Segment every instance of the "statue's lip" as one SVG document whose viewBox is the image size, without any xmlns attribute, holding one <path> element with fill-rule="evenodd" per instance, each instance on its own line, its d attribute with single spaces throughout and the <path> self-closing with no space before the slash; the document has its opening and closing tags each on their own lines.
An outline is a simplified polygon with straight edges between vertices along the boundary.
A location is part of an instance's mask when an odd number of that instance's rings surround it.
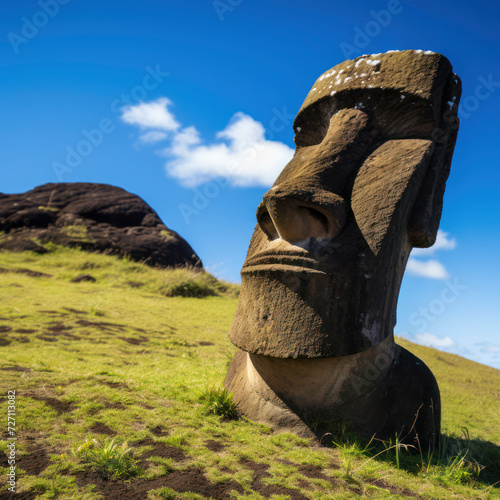
<svg viewBox="0 0 500 500">
<path fill-rule="evenodd" d="M 302 254 L 290 254 L 260 254 L 249 259 L 244 263 L 241 273 L 257 271 L 292 271 L 301 272 L 305 271 L 323 274 L 325 273 L 320 268 L 320 261 Z"/>
</svg>

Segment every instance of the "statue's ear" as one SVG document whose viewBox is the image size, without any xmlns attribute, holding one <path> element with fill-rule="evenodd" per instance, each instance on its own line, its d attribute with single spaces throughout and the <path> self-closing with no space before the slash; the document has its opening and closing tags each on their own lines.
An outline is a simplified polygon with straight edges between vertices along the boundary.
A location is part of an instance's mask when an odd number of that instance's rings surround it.
<svg viewBox="0 0 500 500">
<path fill-rule="evenodd" d="M 408 227 L 408 233 L 411 244 L 415 247 L 426 248 L 432 246 L 435 242 L 442 212 L 444 194 L 447 180 L 450 170 L 451 158 L 456 139 L 457 131 L 455 131 L 447 144 L 438 144 L 434 143 L 434 149 L 426 175 L 424 179 L 416 201 L 411 212 Z"/>
<path fill-rule="evenodd" d="M 411 244 L 415 247 L 426 248 L 432 246 L 435 242 L 441 217 L 445 187 L 449 173 L 459 125 L 459 120 L 457 114 L 461 90 L 461 83 L 457 76 L 451 73 L 443 93 L 443 101 L 440 125 L 434 129 L 432 134 L 433 144 L 432 154 L 427 171 L 417 198 L 410 215 L 408 227 L 408 233 Z"/>
<path fill-rule="evenodd" d="M 389 227 L 404 229 L 409 218 L 410 211 L 414 205 L 419 187 L 422 183 L 422 177 L 428 169 L 429 153 L 433 145 L 432 141 L 423 139 L 394 139 L 385 142 L 365 160 L 356 177 L 353 188 L 351 199 L 351 208 L 360 232 L 375 256 L 380 252 L 383 242 L 389 233 Z"/>
</svg>

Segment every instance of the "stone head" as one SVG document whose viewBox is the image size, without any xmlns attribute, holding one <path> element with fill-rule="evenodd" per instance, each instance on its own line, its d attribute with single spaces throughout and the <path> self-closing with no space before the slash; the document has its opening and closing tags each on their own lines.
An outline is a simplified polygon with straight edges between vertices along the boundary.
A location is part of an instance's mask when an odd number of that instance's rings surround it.
<svg viewBox="0 0 500 500">
<path fill-rule="evenodd" d="M 428 247 L 434 243 L 441 215 L 443 196 L 458 128 L 457 108 L 461 89 L 460 82 L 447 59 L 440 54 L 418 51 L 401 51 L 362 57 L 343 62 L 320 76 L 307 96 L 294 121 L 296 152 L 257 208 L 257 223 L 242 270 L 241 296 L 230 331 L 231 341 L 243 351 L 278 358 L 313 358 L 351 355 L 366 350 L 392 335 L 396 319 L 396 306 L 400 285 L 409 254 L 413 247 Z"/>
</svg>

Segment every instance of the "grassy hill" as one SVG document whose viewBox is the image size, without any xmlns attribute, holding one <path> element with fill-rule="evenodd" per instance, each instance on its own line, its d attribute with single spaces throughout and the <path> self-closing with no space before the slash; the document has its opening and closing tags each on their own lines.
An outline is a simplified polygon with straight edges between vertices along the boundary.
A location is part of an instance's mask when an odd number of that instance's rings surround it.
<svg viewBox="0 0 500 500">
<path fill-rule="evenodd" d="M 435 374 L 441 390 L 443 410 L 443 444 L 432 457 L 408 454 L 397 442 L 364 446 L 346 433 L 336 438 L 338 447 L 322 448 L 290 434 L 275 434 L 268 427 L 240 418 L 231 420 L 232 402 L 221 389 L 227 367 L 235 351 L 226 334 L 236 307 L 237 287 L 188 270 L 163 271 L 118 258 L 51 246 L 49 254 L 0 253 L 0 393 L 3 428 L 0 444 L 0 498 L 110 499 L 190 499 L 213 498 L 277 499 L 392 498 L 477 499 L 499 498 L 500 464 L 500 371 L 464 359 L 400 340 L 402 345 L 423 359 Z M 8 391 L 15 391 L 15 418 L 17 494 L 7 492 L 8 457 L 10 452 L 7 439 Z M 96 281 L 70 281 L 82 274 L 91 275 Z"/>
</svg>

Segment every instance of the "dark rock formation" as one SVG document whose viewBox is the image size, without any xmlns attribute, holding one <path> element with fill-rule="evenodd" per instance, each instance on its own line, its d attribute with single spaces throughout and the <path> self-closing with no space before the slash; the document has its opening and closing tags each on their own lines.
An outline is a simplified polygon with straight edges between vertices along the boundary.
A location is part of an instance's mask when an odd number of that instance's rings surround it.
<svg viewBox="0 0 500 500">
<path fill-rule="evenodd" d="M 98 251 L 127 256 L 136 261 L 142 261 L 150 265 L 167 266 L 192 265 L 201 267 L 201 261 L 187 242 L 175 232 L 167 228 L 152 208 L 139 197 L 115 186 L 90 183 L 49 183 L 22 194 L 0 194 L 0 231 L 5 232 L 0 238 L 0 248 L 13 251 L 28 250 L 42 253 L 46 251 L 42 244 L 50 241 L 54 243 L 69 246 L 77 246 L 90 251 Z"/>
<path fill-rule="evenodd" d="M 338 65 L 321 75 L 309 93 L 294 122 L 296 153 L 257 208 L 257 223 L 242 270 L 242 284 L 238 307 L 228 336 L 240 350 L 230 366 L 225 383 L 244 415 L 277 428 L 321 438 L 326 429 L 317 422 L 346 423 L 361 436 L 405 439 L 417 448 L 433 447 L 440 432 L 440 405 L 438 385 L 426 365 L 394 342 L 397 299 L 406 263 L 412 247 L 429 247 L 434 243 L 441 215 L 443 196 L 458 128 L 457 108 L 461 90 L 460 82 L 446 57 L 430 52 L 404 51 L 362 57 Z"/>
</svg>

